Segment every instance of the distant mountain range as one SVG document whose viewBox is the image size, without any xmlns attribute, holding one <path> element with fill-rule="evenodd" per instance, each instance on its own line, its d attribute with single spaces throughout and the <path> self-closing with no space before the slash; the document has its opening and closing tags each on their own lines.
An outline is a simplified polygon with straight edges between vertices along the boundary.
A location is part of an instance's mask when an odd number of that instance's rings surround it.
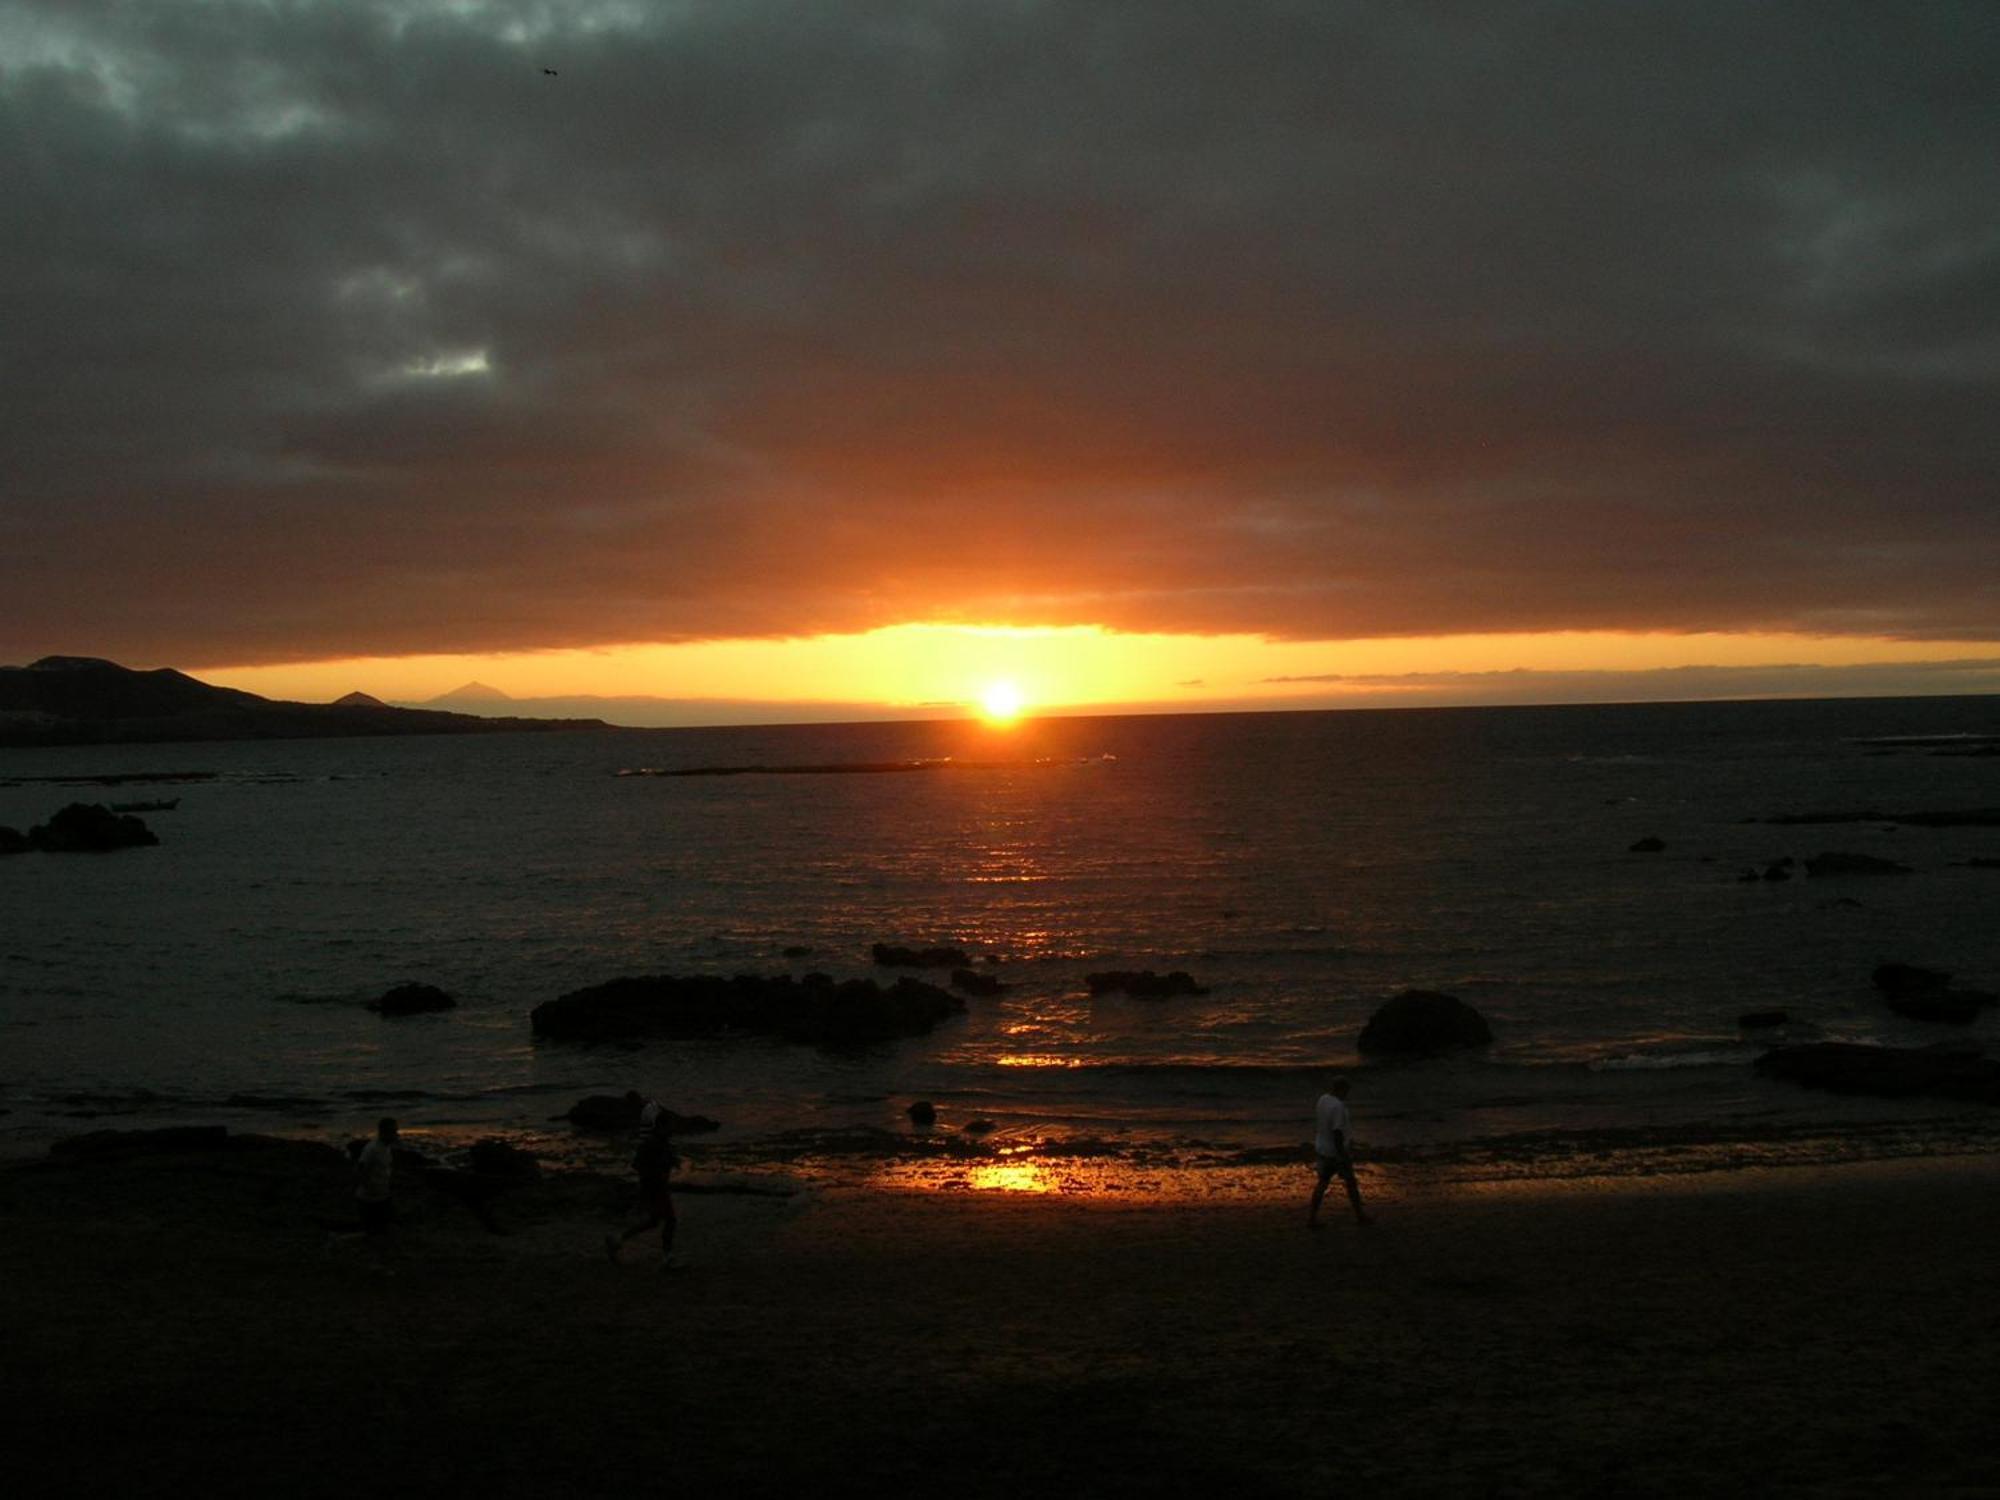
<svg viewBox="0 0 2000 1500">
<path fill-rule="evenodd" d="M 49 656 L 24 667 L 0 667 L 0 746 L 124 743 L 612 729 L 603 719 L 502 717 L 387 705 L 365 693 L 351 693 L 331 705 L 270 700 L 248 692 L 212 686 L 173 669 L 137 671 L 97 658 Z M 505 696 L 470 683 L 448 698 L 490 706 Z"/>
</svg>

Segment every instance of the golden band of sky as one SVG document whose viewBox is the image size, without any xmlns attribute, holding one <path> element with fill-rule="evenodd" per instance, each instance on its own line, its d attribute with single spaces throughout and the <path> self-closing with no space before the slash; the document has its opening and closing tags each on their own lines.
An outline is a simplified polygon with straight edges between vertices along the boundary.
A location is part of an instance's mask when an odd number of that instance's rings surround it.
<svg viewBox="0 0 2000 1500">
<path fill-rule="evenodd" d="M 1032 628 L 910 623 L 860 634 L 616 646 L 513 654 L 352 658 L 270 666 L 197 668 L 203 680 L 279 698 L 323 702 L 357 689 L 388 701 L 419 702 L 476 680 L 516 698 L 651 697 L 764 705 L 844 705 L 894 716 L 929 709 L 945 716 L 975 705 L 996 681 L 1014 684 L 1027 711 L 1387 704 L 1439 691 L 1432 674 L 1640 673 L 1691 667 L 1827 668 L 2000 657 L 2000 644 L 1767 634 L 1557 633 L 1324 641 L 1273 640 L 1251 635 L 1126 634 L 1091 626 Z M 1534 682 L 1511 696 L 1504 681 L 1487 680 L 1475 696 L 1480 701 L 1537 701 Z M 1811 693 L 1809 673 L 1797 691 Z"/>
</svg>

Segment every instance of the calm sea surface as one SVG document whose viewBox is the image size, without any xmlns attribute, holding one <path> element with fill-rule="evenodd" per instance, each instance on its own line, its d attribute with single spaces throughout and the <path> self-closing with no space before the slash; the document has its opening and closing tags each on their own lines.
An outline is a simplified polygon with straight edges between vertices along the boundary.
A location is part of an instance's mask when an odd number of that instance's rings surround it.
<svg viewBox="0 0 2000 1500">
<path fill-rule="evenodd" d="M 638 1087 L 726 1126 L 688 1144 L 697 1167 L 839 1162 L 856 1172 L 952 1174 L 927 1154 L 976 1116 L 995 1123 L 979 1152 L 1102 1162 L 1095 1180 L 1168 1168 L 1237 1170 L 1292 1157 L 1327 1066 L 1353 1071 L 1358 1138 L 1377 1161 L 1488 1172 L 1623 1170 L 1791 1157 L 1993 1148 L 2000 1125 L 1949 1104 L 1841 1100 L 1758 1079 L 1738 1012 L 1786 1008 L 1792 1036 L 1913 1043 L 1996 1039 L 2000 1013 L 1956 1029 L 1898 1019 L 1869 987 L 1869 970 L 1887 958 L 1936 965 L 2000 990 L 2000 872 L 1964 863 L 2000 854 L 2000 829 L 1769 825 L 1756 818 L 1822 809 L 1936 810 L 2000 806 L 2000 759 L 1865 740 L 2000 731 L 2000 699 L 1931 699 L 1043 720 L 1008 730 L 940 723 L 0 751 L 0 824 L 27 827 L 70 800 L 182 799 L 150 819 L 162 846 L 101 857 L 21 855 L 0 863 L 0 1145 L 22 1151 L 79 1128 L 197 1119 L 262 1130 L 350 1132 L 388 1106 L 441 1143 L 497 1131 L 588 1154 L 553 1117 L 583 1094 Z M 848 1054 L 749 1040 L 653 1043 L 631 1051 L 535 1043 L 526 1017 L 534 1004 L 622 974 L 867 972 L 875 941 L 966 946 L 1013 987 L 924 1038 Z M 1380 1000 L 1407 986 L 1449 990 L 1486 1014 L 1499 1040 L 1487 1056 L 1411 1066 L 1360 1065 L 1353 1042 Z M 1915 875 L 1741 883 L 1741 870 L 1828 849 L 1895 856 Z M 950 756 L 956 768 L 900 774 L 619 777 L 621 769 L 901 761 Z M 1212 992 L 1163 1002 L 1087 995 L 1088 970 L 1186 968 Z M 435 983 L 461 997 L 453 1014 L 384 1022 L 362 1005 L 404 979 Z M 174 770 L 218 773 L 187 785 L 77 786 L 27 779 Z M 942 1123 L 928 1146 L 912 1139 L 902 1110 L 917 1097 L 936 1101 Z"/>
</svg>

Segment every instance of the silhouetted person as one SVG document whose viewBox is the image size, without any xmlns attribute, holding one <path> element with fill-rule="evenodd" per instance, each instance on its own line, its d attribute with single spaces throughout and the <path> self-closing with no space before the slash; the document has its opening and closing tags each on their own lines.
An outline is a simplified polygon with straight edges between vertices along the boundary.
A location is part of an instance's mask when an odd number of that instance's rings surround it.
<svg viewBox="0 0 2000 1500">
<path fill-rule="evenodd" d="M 362 1229 L 379 1270 L 389 1271 L 387 1263 L 394 1251 L 394 1215 L 391 1192 L 396 1144 L 399 1138 L 397 1120 L 385 1117 L 379 1120 L 375 1136 L 362 1148 L 355 1160 L 356 1181 L 355 1194 Z"/>
<path fill-rule="evenodd" d="M 1315 1144 L 1317 1180 L 1311 1196 L 1308 1224 L 1313 1229 L 1321 1228 L 1319 1212 L 1330 1181 L 1337 1174 L 1342 1180 L 1357 1223 L 1372 1222 L 1364 1209 L 1351 1158 L 1350 1116 L 1346 1102 L 1349 1086 L 1346 1077 L 1335 1077 L 1317 1102 Z"/>
<path fill-rule="evenodd" d="M 648 1217 L 642 1222 L 605 1237 L 606 1256 L 616 1264 L 624 1243 L 657 1227 L 661 1234 L 662 1270 L 678 1267 L 672 1255 L 677 1223 L 670 1186 L 671 1175 L 681 1162 L 673 1148 L 668 1121 L 663 1112 L 656 1114 L 651 1129 L 647 1131 L 635 1155 L 634 1168 L 638 1175 L 641 1199 Z"/>
</svg>

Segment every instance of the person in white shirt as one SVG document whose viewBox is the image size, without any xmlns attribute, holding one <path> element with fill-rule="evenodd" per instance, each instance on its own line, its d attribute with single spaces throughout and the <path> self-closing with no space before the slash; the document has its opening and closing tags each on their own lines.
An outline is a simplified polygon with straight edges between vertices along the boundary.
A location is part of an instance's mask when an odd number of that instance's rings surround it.
<svg viewBox="0 0 2000 1500">
<path fill-rule="evenodd" d="M 399 1138 L 397 1120 L 385 1116 L 378 1123 L 376 1134 L 361 1150 L 355 1160 L 356 1176 L 355 1196 L 363 1230 L 379 1264 L 385 1263 L 393 1249 L 393 1212 L 390 1195 L 396 1145 Z"/>
<path fill-rule="evenodd" d="M 1321 1205 L 1331 1179 L 1340 1175 L 1357 1223 L 1369 1223 L 1352 1164 L 1349 1110 L 1346 1101 L 1350 1085 L 1345 1077 L 1335 1077 L 1317 1102 L 1315 1142 L 1317 1181 L 1311 1196 L 1308 1225 L 1312 1229 L 1322 1228 L 1319 1216 Z"/>
</svg>

